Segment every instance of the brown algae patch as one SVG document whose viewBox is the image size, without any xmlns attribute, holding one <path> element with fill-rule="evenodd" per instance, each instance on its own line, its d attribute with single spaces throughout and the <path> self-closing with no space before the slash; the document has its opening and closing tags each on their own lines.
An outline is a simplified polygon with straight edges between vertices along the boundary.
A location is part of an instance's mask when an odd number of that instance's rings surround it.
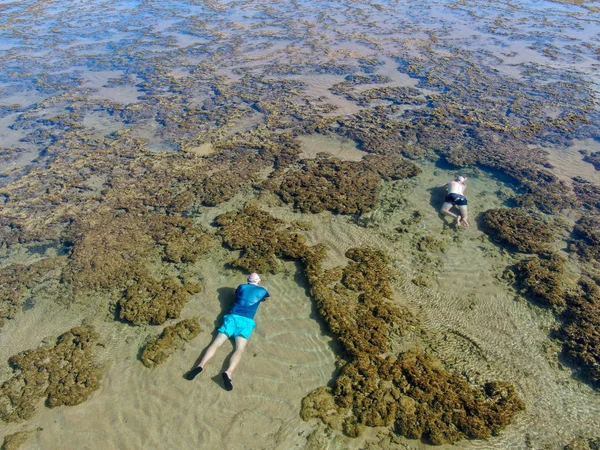
<svg viewBox="0 0 600 450">
<path fill-rule="evenodd" d="M 91 393 L 99 387 L 101 372 L 94 364 L 93 357 L 94 348 L 98 345 L 98 336 L 92 329 L 83 327 L 74 328 L 58 337 L 56 345 L 24 351 L 9 358 L 9 362 L 17 373 L 0 387 L 0 417 L 3 421 L 8 422 L 30 418 L 41 400 L 45 398 L 49 407 L 64 405 L 76 405 L 85 401 Z"/>
<path fill-rule="evenodd" d="M 65 262 L 64 258 L 47 258 L 31 265 L 13 264 L 0 269 L 0 279 L 2 279 L 2 284 L 0 288 L 0 328 L 4 323 L 5 319 L 12 319 L 21 308 L 24 301 L 24 295 L 27 290 L 36 286 L 52 275 L 56 276 L 56 272 L 60 271 L 61 267 Z"/>
<path fill-rule="evenodd" d="M 489 209 L 483 214 L 482 223 L 483 227 L 487 234 L 501 243 L 520 252 L 527 253 L 538 252 L 549 248 L 549 244 L 554 242 L 555 238 L 551 230 L 540 218 L 536 218 L 519 209 Z"/>
<path fill-rule="evenodd" d="M 293 204 L 299 211 L 316 213 L 326 210 L 344 214 L 350 214 L 370 211 L 376 205 L 382 179 L 396 179 L 412 177 L 420 174 L 420 169 L 413 163 L 399 156 L 384 157 L 377 155 L 367 155 L 360 161 L 341 161 L 324 153 L 320 153 L 315 160 L 299 160 L 300 169 L 292 168 L 284 174 L 282 182 L 274 191 L 282 198 L 284 202 Z"/>
<path fill-rule="evenodd" d="M 146 323 L 161 324 L 168 319 L 177 318 L 189 296 L 201 289 L 197 284 L 178 280 L 171 276 L 157 278 L 151 273 L 150 263 L 164 261 L 169 263 L 193 262 L 209 247 L 211 240 L 203 231 L 195 227 L 189 219 L 148 215 L 142 220 L 139 216 L 118 218 L 96 217 L 81 223 L 75 223 L 69 230 L 68 234 L 72 247 L 69 262 L 63 274 L 63 281 L 81 291 L 92 289 L 121 292 L 117 307 L 120 319 L 136 324 Z"/>
<path fill-rule="evenodd" d="M 182 348 L 184 343 L 191 340 L 197 336 L 201 331 L 200 325 L 196 319 L 185 319 L 173 325 L 166 327 L 158 338 L 150 342 L 145 346 L 141 356 L 141 360 L 145 367 L 151 368 L 162 363 L 175 351 Z"/>
</svg>

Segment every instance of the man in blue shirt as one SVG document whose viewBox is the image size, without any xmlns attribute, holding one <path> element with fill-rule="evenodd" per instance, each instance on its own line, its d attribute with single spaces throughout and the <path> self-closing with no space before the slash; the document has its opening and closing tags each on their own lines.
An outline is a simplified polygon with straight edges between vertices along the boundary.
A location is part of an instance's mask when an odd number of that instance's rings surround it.
<svg viewBox="0 0 600 450">
<path fill-rule="evenodd" d="M 235 337 L 235 349 L 230 359 L 228 369 L 222 375 L 225 388 L 229 391 L 233 389 L 231 378 L 232 373 L 237 366 L 251 334 L 256 325 L 254 317 L 261 302 L 270 296 L 267 290 L 259 285 L 261 278 L 257 273 L 253 273 L 248 276 L 248 283 L 237 286 L 236 292 L 236 301 L 229 314 L 225 315 L 223 325 L 218 329 L 218 333 L 214 340 L 206 350 L 198 365 L 183 376 L 190 381 L 202 371 L 205 364 L 214 356 L 217 349 L 227 340 L 231 337 Z"/>
</svg>

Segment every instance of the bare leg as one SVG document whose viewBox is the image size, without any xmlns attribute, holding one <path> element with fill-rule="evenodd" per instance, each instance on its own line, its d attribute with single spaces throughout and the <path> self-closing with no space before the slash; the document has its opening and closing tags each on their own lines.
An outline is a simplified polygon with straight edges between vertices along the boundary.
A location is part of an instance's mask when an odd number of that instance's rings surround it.
<svg viewBox="0 0 600 450">
<path fill-rule="evenodd" d="M 458 206 L 458 207 L 460 211 L 460 216 L 458 220 L 458 223 L 463 225 L 462 226 L 465 228 L 469 228 L 468 215 L 468 209 L 466 205 L 462 206 Z"/>
<path fill-rule="evenodd" d="M 215 355 L 216 351 L 222 344 L 228 340 L 227 334 L 222 333 L 218 333 L 216 337 L 210 345 L 206 350 L 198 366 L 199 367 L 203 368 L 206 363 Z"/>
<path fill-rule="evenodd" d="M 235 350 L 230 359 L 228 368 L 225 373 L 231 378 L 233 372 L 236 368 L 240 361 L 243 353 L 247 344 L 248 340 L 241 336 L 237 336 L 235 340 Z"/>
<path fill-rule="evenodd" d="M 184 378 L 191 381 L 199 374 L 203 371 L 204 366 L 214 355 L 216 351 L 228 338 L 224 333 L 218 333 L 216 337 L 207 349 L 206 349 L 202 358 L 198 365 L 190 370 L 185 374 L 184 373 Z"/>
<path fill-rule="evenodd" d="M 456 219 L 458 225 L 462 224 L 461 223 L 461 216 L 458 215 L 451 211 L 449 210 L 452 208 L 453 204 L 449 202 L 444 202 L 444 203 L 441 208 L 440 211 L 443 215 L 449 216 L 455 219 Z"/>
</svg>

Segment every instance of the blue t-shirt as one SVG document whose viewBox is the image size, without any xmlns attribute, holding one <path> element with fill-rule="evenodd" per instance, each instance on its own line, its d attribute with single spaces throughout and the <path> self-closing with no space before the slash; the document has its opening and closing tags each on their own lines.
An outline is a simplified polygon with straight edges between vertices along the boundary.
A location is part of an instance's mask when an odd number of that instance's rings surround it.
<svg viewBox="0 0 600 450">
<path fill-rule="evenodd" d="M 242 284 L 237 287 L 236 292 L 236 301 L 229 314 L 233 314 L 253 319 L 259 305 L 264 299 L 270 296 L 265 288 L 252 284 Z"/>
</svg>

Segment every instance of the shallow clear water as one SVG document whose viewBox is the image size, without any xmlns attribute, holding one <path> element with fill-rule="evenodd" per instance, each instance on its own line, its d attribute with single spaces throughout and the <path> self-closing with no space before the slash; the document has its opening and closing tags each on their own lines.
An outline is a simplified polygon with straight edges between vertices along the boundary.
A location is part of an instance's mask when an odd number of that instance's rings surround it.
<svg viewBox="0 0 600 450">
<path fill-rule="evenodd" d="M 600 175 L 579 151 L 599 152 L 597 113 L 600 60 L 600 14 L 597 1 L 574 5 L 547 1 L 459 2 L 432 1 L 174 1 L 57 2 L 27 1 L 0 4 L 0 149 L 12 151 L 0 164 L 2 187 L 8 189 L 31 174 L 58 175 L 56 184 L 71 182 L 59 166 L 86 168 L 86 140 L 62 154 L 52 146 L 75 130 L 99 138 L 128 129 L 131 137 L 143 139 L 143 154 L 186 151 L 209 155 L 222 138 L 266 125 L 298 134 L 304 157 L 313 158 L 321 151 L 354 162 L 366 154 L 360 143 L 330 133 L 314 134 L 304 124 L 308 110 L 320 119 L 344 118 L 378 106 L 399 121 L 412 121 L 441 97 L 452 111 L 506 136 L 528 121 L 550 121 L 572 113 L 586 116 L 590 123 L 578 122 L 565 138 L 551 141 L 543 132 L 528 137 L 532 149 L 547 151 L 548 169 L 568 184 L 578 175 L 600 187 Z M 85 402 L 74 407 L 39 408 L 31 420 L 0 425 L 0 435 L 33 431 L 23 448 L 283 448 L 362 448 L 380 445 L 377 428 L 354 440 L 299 418 L 301 398 L 332 380 L 338 345 L 318 318 L 296 264 L 286 261 L 284 273 L 264 277 L 274 299 L 259 310 L 257 327 L 236 377 L 234 396 L 218 386 L 221 362 L 230 349 L 222 348 L 209 369 L 192 384 L 181 378 L 209 342 L 223 305 L 219 300 L 244 279 L 242 273 L 225 268 L 232 255 L 221 247 L 188 269 L 203 279 L 203 289 L 187 303 L 181 317 L 198 317 L 204 332 L 160 367 L 148 370 L 137 359 L 139 348 L 163 327 L 134 327 L 113 320 L 109 307 L 113 298 L 101 294 L 69 304 L 61 302 L 60 291 L 41 286 L 30 290 L 28 304 L 0 329 L 0 381 L 10 378 L 9 356 L 40 344 L 85 321 L 97 328 L 104 345 L 98 356 L 103 369 L 101 387 Z M 330 213 L 299 214 L 266 193 L 256 201 L 280 219 L 310 221 L 313 230 L 304 233 L 311 244 L 324 243 L 330 248 L 328 265 L 344 264 L 347 248 L 370 245 L 389 251 L 399 275 L 395 284 L 395 301 L 411 309 L 428 335 L 419 342 L 451 368 L 465 373 L 473 383 L 498 378 L 515 384 L 527 407 L 500 436 L 484 441 L 460 441 L 457 448 L 562 448 L 577 437 L 599 438 L 600 395 L 559 362 L 556 345 L 548 333 L 557 323 L 552 313 L 530 304 L 501 274 L 518 259 L 488 240 L 474 219 L 472 229 L 456 231 L 439 217 L 435 186 L 456 176 L 456 170 L 433 157 L 439 148 L 417 160 L 423 171 L 417 178 L 385 184 L 377 208 L 359 219 Z M 507 206 L 506 198 L 520 190 L 515 183 L 484 165 L 464 169 L 470 179 L 467 191 L 472 218 L 487 209 Z M 388 98 L 362 103 L 330 90 L 349 75 L 372 74 L 389 77 L 384 83 L 355 86 L 354 95 L 375 87 L 413 88 L 429 99 L 421 104 L 397 104 Z M 193 220 L 209 228 L 217 214 L 241 207 L 256 194 L 247 188 L 223 205 L 199 208 Z M 0 265 L 28 264 L 57 253 L 52 247 L 40 254 L 29 246 L 2 247 Z M 420 236 L 434 236 L 449 244 L 447 252 L 428 254 L 415 249 Z M 399 236 L 395 229 L 416 210 L 424 217 L 414 230 Z M 86 179 L 96 196 L 111 184 L 110 174 Z M 396 448 L 424 448 L 428 445 L 401 437 Z M 576 209 L 556 215 L 559 220 L 575 221 L 583 212 Z M 9 195 L 3 192 L 3 216 L 14 218 Z M 298 112 L 276 116 L 283 104 L 301 105 Z M 23 221 L 44 220 L 33 204 Z M 524 112 L 516 112 L 515 97 L 527 98 Z M 574 263 L 570 273 L 574 279 L 581 269 Z M 558 240 L 555 249 L 564 253 L 564 240 Z M 426 280 L 421 287 L 411 281 L 419 276 Z"/>
</svg>

